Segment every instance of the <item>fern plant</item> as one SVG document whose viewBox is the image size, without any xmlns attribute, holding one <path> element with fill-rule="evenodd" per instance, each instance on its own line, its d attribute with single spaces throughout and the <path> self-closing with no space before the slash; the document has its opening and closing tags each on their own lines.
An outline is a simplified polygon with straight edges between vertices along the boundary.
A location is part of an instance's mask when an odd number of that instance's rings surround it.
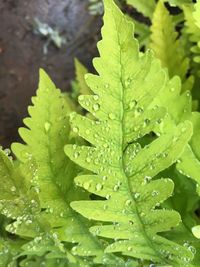
<svg viewBox="0 0 200 267">
<path fill-rule="evenodd" d="M 42 266 L 52 267 L 57 266 L 128 266 L 132 267 L 161 266 L 178 266 L 198 267 L 200 260 L 200 219 L 198 215 L 200 187 L 200 155 L 199 144 L 200 116 L 197 110 L 193 111 L 194 103 L 190 92 L 194 86 L 192 82 L 197 76 L 191 69 L 190 53 L 186 53 L 185 44 L 175 32 L 176 23 L 167 10 L 163 2 L 150 1 L 147 6 L 141 1 L 132 1 L 134 5 L 152 19 L 151 34 L 148 45 L 152 50 L 140 51 L 140 45 L 137 39 L 133 38 L 134 30 L 133 22 L 112 0 L 104 0 L 104 24 L 102 30 L 102 40 L 98 43 L 99 57 L 94 59 L 93 63 L 97 74 L 87 74 L 87 70 L 76 58 L 75 62 L 76 80 L 72 82 L 73 93 L 61 93 L 42 69 L 40 73 L 40 81 L 36 96 L 32 98 L 32 105 L 28 109 L 29 117 L 24 119 L 24 126 L 18 130 L 23 142 L 12 144 L 11 150 L 0 148 L 0 223 L 0 267 L 29 266 L 35 267 Z M 170 1 L 171 5 L 177 4 L 185 10 L 187 1 Z M 193 17 L 198 28 L 198 2 Z M 187 39 L 189 33 L 183 32 L 183 40 Z M 138 38 L 146 46 L 145 38 Z M 171 49 L 165 54 L 167 46 Z M 165 25 L 170 25 L 169 29 L 165 29 Z"/>
</svg>

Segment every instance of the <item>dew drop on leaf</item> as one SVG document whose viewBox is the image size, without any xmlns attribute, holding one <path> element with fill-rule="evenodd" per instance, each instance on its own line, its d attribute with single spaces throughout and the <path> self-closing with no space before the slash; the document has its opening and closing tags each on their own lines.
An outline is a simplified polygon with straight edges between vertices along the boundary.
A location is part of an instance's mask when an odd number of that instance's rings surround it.
<svg viewBox="0 0 200 267">
<path fill-rule="evenodd" d="M 127 249 L 129 252 L 132 251 L 132 247 L 130 245 Z"/>
<path fill-rule="evenodd" d="M 94 95 L 93 97 L 96 102 L 99 98 L 99 96 L 98 95 Z"/>
<path fill-rule="evenodd" d="M 16 192 L 16 187 L 14 186 L 11 187 L 11 192 Z"/>
<path fill-rule="evenodd" d="M 79 152 L 75 152 L 74 154 L 74 158 L 77 159 L 80 155 L 80 153 Z"/>
<path fill-rule="evenodd" d="M 96 185 L 96 190 L 99 191 L 101 191 L 103 187 L 103 185 L 99 183 Z"/>
<path fill-rule="evenodd" d="M 198 226 L 194 226 L 192 229 L 192 232 L 194 236 L 198 239 L 200 239 L 200 225 L 196 225 Z"/>
<path fill-rule="evenodd" d="M 107 194 L 106 197 L 106 198 L 108 201 L 111 197 L 111 195 Z"/>
<path fill-rule="evenodd" d="M 137 101 L 136 100 L 132 100 L 129 104 L 129 108 L 132 109 L 137 105 Z"/>
<path fill-rule="evenodd" d="M 93 106 L 93 110 L 96 111 L 98 111 L 100 107 L 99 104 L 94 104 Z"/>
<path fill-rule="evenodd" d="M 137 199 L 140 197 L 140 193 L 136 192 L 134 195 L 134 198 Z"/>
<path fill-rule="evenodd" d="M 128 200 L 126 200 L 125 204 L 126 206 L 130 206 L 132 202 L 129 198 Z"/>
<path fill-rule="evenodd" d="M 105 181 L 107 180 L 107 176 L 103 176 L 102 178 L 104 182 Z"/>
<path fill-rule="evenodd" d="M 78 133 L 79 132 L 79 128 L 77 127 L 73 127 L 72 129 L 74 133 Z"/>
<path fill-rule="evenodd" d="M 114 186 L 113 189 L 115 192 L 119 190 L 119 185 L 118 184 Z"/>
<path fill-rule="evenodd" d="M 115 114 L 113 113 L 111 113 L 108 115 L 111 120 L 114 120 L 115 118 Z"/>
<path fill-rule="evenodd" d="M 6 148 L 4 151 L 7 156 L 9 156 L 11 152 L 10 149 Z"/>
<path fill-rule="evenodd" d="M 80 95 L 78 98 L 79 101 L 83 101 L 84 99 L 84 95 Z"/>
<path fill-rule="evenodd" d="M 85 133 L 86 133 L 87 136 L 90 132 L 90 130 L 88 128 Z"/>
<path fill-rule="evenodd" d="M 152 193 L 152 196 L 157 196 L 159 194 L 157 190 L 156 192 L 155 189 Z"/>
<path fill-rule="evenodd" d="M 86 157 L 86 162 L 89 163 L 91 162 L 91 158 L 90 157 Z"/>
<path fill-rule="evenodd" d="M 46 133 L 48 133 L 51 127 L 51 123 L 49 122 L 45 122 L 44 127 Z"/>
</svg>

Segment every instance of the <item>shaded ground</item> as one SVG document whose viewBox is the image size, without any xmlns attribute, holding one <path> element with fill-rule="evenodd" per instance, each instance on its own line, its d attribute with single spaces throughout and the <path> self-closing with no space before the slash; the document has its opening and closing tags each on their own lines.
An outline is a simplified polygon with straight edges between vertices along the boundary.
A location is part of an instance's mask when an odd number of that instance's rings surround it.
<svg viewBox="0 0 200 267">
<path fill-rule="evenodd" d="M 1 21 L 0 28 L 0 143 L 4 146 L 9 147 L 10 143 L 18 138 L 17 130 L 22 124 L 22 119 L 26 114 L 27 106 L 30 102 L 31 96 L 33 96 L 37 87 L 38 79 L 38 71 L 39 67 L 43 67 L 50 75 L 58 87 L 64 90 L 69 90 L 70 86 L 70 81 L 74 75 L 73 60 L 76 55 L 83 63 L 89 66 L 92 58 L 96 53 L 96 43 L 101 21 L 98 18 L 90 16 L 87 9 L 88 2 L 84 0 L 0 0 L 0 17 Z M 44 56 L 43 49 L 46 40 L 33 33 L 33 22 L 34 18 L 38 18 L 42 22 L 44 22 L 53 27 L 57 27 L 67 39 L 67 43 L 60 50 L 51 44 L 48 49 L 48 54 Z"/>
</svg>

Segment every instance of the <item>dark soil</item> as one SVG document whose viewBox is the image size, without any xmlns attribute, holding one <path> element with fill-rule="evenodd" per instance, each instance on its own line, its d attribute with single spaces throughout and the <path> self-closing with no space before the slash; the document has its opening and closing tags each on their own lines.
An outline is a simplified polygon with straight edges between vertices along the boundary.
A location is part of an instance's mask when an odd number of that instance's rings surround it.
<svg viewBox="0 0 200 267">
<path fill-rule="evenodd" d="M 74 76 L 74 67 L 73 63 L 74 57 L 78 58 L 86 65 L 90 67 L 92 58 L 97 54 L 96 47 L 101 22 L 99 18 L 90 16 L 87 9 L 88 2 L 84 0 L 0 0 L 0 17 L 1 21 L 0 26 L 0 143 L 5 147 L 9 147 L 11 143 L 19 138 L 17 132 L 18 127 L 22 126 L 22 118 L 27 115 L 27 106 L 30 104 L 31 96 L 35 95 L 35 91 L 38 83 L 38 70 L 41 66 L 49 73 L 56 85 L 64 91 L 70 89 L 70 82 Z M 44 56 L 43 47 L 46 41 L 43 37 L 33 34 L 33 25 L 34 18 L 38 18 L 42 22 L 46 23 L 51 26 L 58 28 L 67 39 L 67 43 L 60 50 L 51 44 L 48 49 L 48 54 Z"/>
</svg>

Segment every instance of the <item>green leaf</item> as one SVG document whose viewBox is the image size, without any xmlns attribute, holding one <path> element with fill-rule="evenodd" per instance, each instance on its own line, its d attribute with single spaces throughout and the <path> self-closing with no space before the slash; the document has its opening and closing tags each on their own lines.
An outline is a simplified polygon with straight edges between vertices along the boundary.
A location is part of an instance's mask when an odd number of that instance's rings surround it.
<svg viewBox="0 0 200 267">
<path fill-rule="evenodd" d="M 194 64 L 192 66 L 193 70 L 192 70 L 198 77 L 199 75 L 198 64 L 200 61 L 200 55 L 199 57 L 200 51 L 200 46 L 199 42 L 200 36 L 200 28 L 196 25 L 198 25 L 198 12 L 199 2 L 195 5 L 187 5 L 183 6 L 183 9 L 185 17 L 185 24 L 184 33 L 187 34 L 190 42 L 190 49 L 193 55 Z"/>
<path fill-rule="evenodd" d="M 195 22 L 198 28 L 200 28 L 200 1 L 198 0 L 197 0 L 196 4 L 194 6 L 195 12 L 194 10 L 193 16 L 195 20 Z"/>
<path fill-rule="evenodd" d="M 78 201 L 72 202 L 71 206 L 85 217 L 93 220 L 102 221 L 100 225 L 91 227 L 91 232 L 99 236 L 114 239 L 113 243 L 106 248 L 106 252 L 120 252 L 124 255 L 136 258 L 142 258 L 148 263 L 152 262 L 175 266 L 186 266 L 193 256 L 187 249 L 164 238 L 158 234 L 178 225 L 180 221 L 179 213 L 171 210 L 157 209 L 156 206 L 166 200 L 173 193 L 173 182 L 169 179 L 160 179 L 151 181 L 157 174 L 172 165 L 182 153 L 192 133 L 191 123 L 186 121 L 176 127 L 172 128 L 149 144 L 143 147 L 138 142 L 144 136 L 152 132 L 156 124 L 160 124 L 166 112 L 162 108 L 150 107 L 154 99 L 165 83 L 166 77 L 157 60 L 152 57 L 151 53 L 143 54 L 139 53 L 137 40 L 133 39 L 133 26 L 112 2 L 107 0 L 105 6 L 104 26 L 102 30 L 102 40 L 98 45 L 100 57 L 94 60 L 94 65 L 99 75 L 88 74 L 85 80 L 95 94 L 88 96 L 79 96 L 79 103 L 96 117 L 93 121 L 75 113 L 71 113 L 71 122 L 73 130 L 88 141 L 93 146 L 82 146 L 66 145 L 65 150 L 66 154 L 75 162 L 93 173 L 78 176 L 75 180 L 77 184 L 92 193 L 104 198 L 103 200 L 88 201 Z"/>
<path fill-rule="evenodd" d="M 184 50 L 178 38 L 178 33 L 176 32 L 172 17 L 166 8 L 162 0 L 157 3 L 155 11 L 153 15 L 151 30 L 152 31 L 151 38 L 150 48 L 152 48 L 155 53 L 156 57 L 160 59 L 163 67 L 167 68 L 170 78 L 177 75 L 182 79 L 183 83 L 186 81 L 186 77 L 189 67 L 189 60 L 184 53 Z"/>
<path fill-rule="evenodd" d="M 63 147 L 66 143 L 70 143 L 70 130 L 68 114 L 70 110 L 62 94 L 55 86 L 44 71 L 41 69 L 39 88 L 37 92 L 37 96 L 32 99 L 33 105 L 28 110 L 30 117 L 25 119 L 24 122 L 27 128 L 20 128 L 19 132 L 26 145 L 18 144 L 14 144 L 12 148 L 15 154 L 21 162 L 25 162 L 34 160 L 36 164 L 37 168 L 32 179 L 40 200 L 41 210 L 39 216 L 50 225 L 44 227 L 44 232 L 52 235 L 56 235 L 61 242 L 74 243 L 72 250 L 73 255 L 94 257 L 94 262 L 100 263 L 107 258 L 103 251 L 103 247 L 99 241 L 88 231 L 88 227 L 89 223 L 78 215 L 70 208 L 69 204 L 72 200 L 83 199 L 87 199 L 88 195 L 74 186 L 73 181 L 74 176 L 77 175 L 77 169 L 73 163 L 65 156 Z M 112 262 L 112 256 L 108 255 L 108 259 Z"/>
</svg>

